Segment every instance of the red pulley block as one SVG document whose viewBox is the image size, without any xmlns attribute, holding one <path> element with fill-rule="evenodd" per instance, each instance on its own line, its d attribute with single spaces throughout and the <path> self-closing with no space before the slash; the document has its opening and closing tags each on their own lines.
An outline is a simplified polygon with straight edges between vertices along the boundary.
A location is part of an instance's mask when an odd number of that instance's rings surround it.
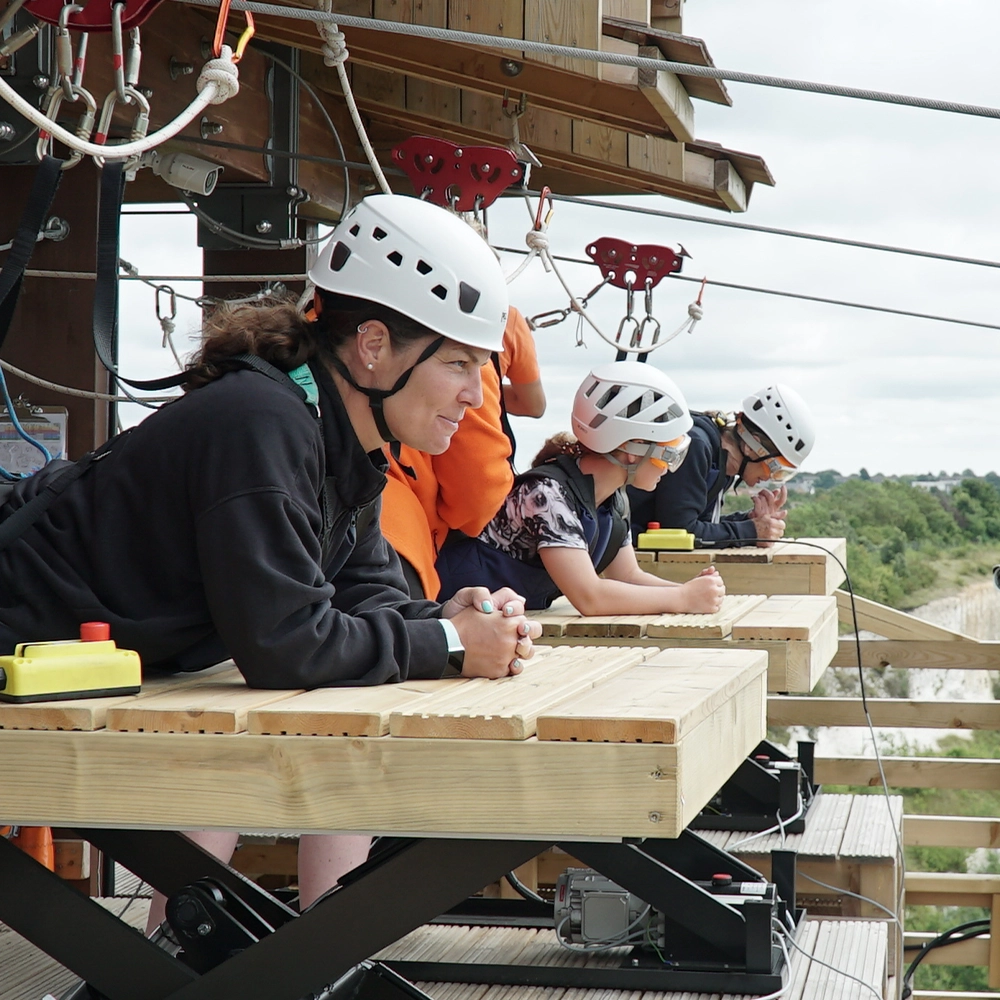
<svg viewBox="0 0 1000 1000">
<path fill-rule="evenodd" d="M 412 136 L 393 149 L 392 158 L 408 176 L 417 194 L 434 204 L 466 211 L 489 206 L 507 187 L 521 179 L 523 169 L 512 152 L 504 147 L 462 146 L 434 137 Z"/>
<path fill-rule="evenodd" d="M 71 31 L 96 32 L 110 32 L 112 27 L 112 7 L 117 3 L 122 4 L 122 29 L 128 30 L 142 24 L 163 0 L 85 0 L 81 5 L 83 9 L 69 14 L 65 22 L 67 28 Z M 27 0 L 23 8 L 40 20 L 55 25 L 59 24 L 60 15 L 66 5 L 65 0 Z"/>
<path fill-rule="evenodd" d="M 681 246 L 679 252 L 665 246 L 653 245 L 636 245 L 613 237 L 604 237 L 590 243 L 586 248 L 586 252 L 599 267 L 604 278 L 612 285 L 626 290 L 630 284 L 633 289 L 644 290 L 648 278 L 653 288 L 664 276 L 681 271 L 684 257 L 690 256 Z"/>
</svg>

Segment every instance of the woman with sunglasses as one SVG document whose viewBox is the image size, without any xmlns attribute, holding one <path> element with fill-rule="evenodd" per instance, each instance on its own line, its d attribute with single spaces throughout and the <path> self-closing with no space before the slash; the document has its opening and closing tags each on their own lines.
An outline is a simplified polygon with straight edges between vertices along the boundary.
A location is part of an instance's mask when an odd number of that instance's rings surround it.
<svg viewBox="0 0 1000 1000">
<path fill-rule="evenodd" d="M 562 593 L 583 615 L 681 613 L 712 613 L 720 609 L 725 590 L 720 576 L 712 569 L 680 586 L 641 571 L 630 543 L 627 484 L 641 491 L 652 491 L 662 476 L 679 468 L 687 452 L 692 419 L 681 392 L 670 378 L 649 364 L 616 361 L 594 369 L 576 392 L 572 415 L 573 436 L 564 433 L 546 441 L 531 470 L 517 477 L 503 507 L 477 538 L 462 538 L 444 545 L 437 562 L 444 601 L 473 580 L 485 586 L 509 586 L 525 597 L 526 609 L 546 608 Z"/>
<path fill-rule="evenodd" d="M 695 535 L 698 544 L 721 546 L 746 539 L 765 545 L 784 536 L 786 483 L 794 476 L 810 452 L 815 440 L 815 429 L 809 409 L 800 395 L 784 384 L 773 384 L 746 397 L 739 413 L 694 412 L 690 451 L 681 471 L 661 480 L 651 495 L 630 489 L 633 533 L 645 530 L 649 522 L 658 522 L 661 527 L 683 528 Z M 724 494 L 741 481 L 756 492 L 751 511 L 722 515 Z"/>
</svg>

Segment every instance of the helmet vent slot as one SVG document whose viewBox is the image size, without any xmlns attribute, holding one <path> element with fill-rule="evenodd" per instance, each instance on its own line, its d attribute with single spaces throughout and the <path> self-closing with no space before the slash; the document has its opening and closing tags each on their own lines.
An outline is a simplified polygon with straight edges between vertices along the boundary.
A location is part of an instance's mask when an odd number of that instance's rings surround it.
<svg viewBox="0 0 1000 1000">
<path fill-rule="evenodd" d="M 592 428 L 597 428 L 607 420 L 607 414 L 599 413 L 594 417 L 589 426 Z"/>
<path fill-rule="evenodd" d="M 351 235 L 357 237 L 360 231 L 360 227 L 358 224 L 354 224 L 349 231 Z"/>
<path fill-rule="evenodd" d="M 403 259 L 402 254 L 395 250 L 387 254 L 387 259 L 396 266 L 401 266 Z"/>
<path fill-rule="evenodd" d="M 332 271 L 337 272 L 341 270 L 351 255 L 351 250 L 347 245 L 340 241 L 338 241 L 332 252 L 330 263 L 330 267 Z"/>
<path fill-rule="evenodd" d="M 380 241 L 386 238 L 388 234 L 385 230 L 381 228 L 376 226 L 373 230 L 372 234 L 372 238 L 377 241 Z"/>
<path fill-rule="evenodd" d="M 427 263 L 423 260 L 418 260 L 416 267 L 417 270 L 420 274 L 425 275 L 429 273 L 433 270 L 432 266 Z"/>
<path fill-rule="evenodd" d="M 468 314 L 474 311 L 481 295 L 480 291 L 472 286 L 463 281 L 460 281 L 459 290 L 459 306 L 462 312 Z"/>
<path fill-rule="evenodd" d="M 439 284 L 430 290 L 433 294 L 442 300 L 446 299 L 447 295 L 447 289 L 442 285 Z"/>
</svg>

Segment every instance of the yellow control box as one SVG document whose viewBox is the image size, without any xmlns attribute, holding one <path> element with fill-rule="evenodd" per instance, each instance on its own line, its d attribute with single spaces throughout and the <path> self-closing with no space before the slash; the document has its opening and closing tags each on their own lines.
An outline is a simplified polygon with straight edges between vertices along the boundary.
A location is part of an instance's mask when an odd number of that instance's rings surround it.
<svg viewBox="0 0 1000 1000">
<path fill-rule="evenodd" d="M 680 528 L 654 528 L 638 534 L 637 545 L 638 550 L 656 550 L 689 551 L 694 549 L 695 535 Z"/>
<path fill-rule="evenodd" d="M 139 693 L 141 682 L 141 663 L 137 651 L 118 649 L 113 639 L 100 641 L 84 641 L 76 640 L 17 644 L 13 656 L 0 656 L 0 701 L 15 702 L 38 702 Z"/>
</svg>

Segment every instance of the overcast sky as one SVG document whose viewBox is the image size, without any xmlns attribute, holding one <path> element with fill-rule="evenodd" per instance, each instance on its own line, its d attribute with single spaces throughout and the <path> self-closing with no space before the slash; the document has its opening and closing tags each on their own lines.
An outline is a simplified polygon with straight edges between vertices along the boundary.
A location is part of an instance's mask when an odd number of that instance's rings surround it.
<svg viewBox="0 0 1000 1000">
<path fill-rule="evenodd" d="M 1000 374 L 999 332 L 709 287 L 702 324 L 652 355 L 650 360 L 677 379 L 693 407 L 736 408 L 746 394 L 777 379 L 798 389 L 814 409 L 819 435 L 808 467 L 853 472 L 916 473 L 1000 469 L 993 419 Z M 730 83 L 733 108 L 694 101 L 697 136 L 764 157 L 778 182 L 774 190 L 758 185 L 741 221 L 1000 261 L 1000 121 Z M 991 0 L 878 0 L 848 8 L 839 0 L 687 0 L 684 31 L 705 40 L 718 67 L 1000 107 L 995 41 L 1000 34 L 1000 5 Z M 996 269 L 948 263 L 560 204 L 549 229 L 554 252 L 580 257 L 587 242 L 601 236 L 685 246 L 691 255 L 683 274 L 1000 324 L 1000 273 Z M 574 347 L 574 320 L 536 335 L 550 406 L 543 421 L 516 421 L 522 469 L 546 435 L 567 427 L 572 394 L 590 366 L 613 359 L 613 350 L 588 331 L 586 348 Z M 199 265 L 192 220 L 137 217 L 124 222 L 122 253 L 145 273 L 195 273 Z M 151 290 L 127 282 L 123 294 L 123 370 L 149 376 L 171 370 L 170 354 L 162 350 Z M 561 286 L 536 263 L 511 286 L 511 300 L 528 315 L 567 304 Z M 654 311 L 667 332 L 682 322 L 696 285 L 666 281 L 655 290 Z M 522 246 L 528 220 L 523 204 L 503 203 L 490 211 L 490 238 L 498 245 Z M 606 287 L 591 306 L 597 322 L 614 332 L 624 311 L 624 292 Z M 562 272 L 580 296 L 600 280 L 597 267 L 566 264 Z M 630 204 L 710 216 L 716 213 L 665 197 L 622 199 Z M 183 302 L 178 319 L 178 345 L 189 349 L 198 311 Z M 505 254 L 506 270 L 518 260 Z M 176 286 L 194 294 L 198 286 Z"/>
</svg>

